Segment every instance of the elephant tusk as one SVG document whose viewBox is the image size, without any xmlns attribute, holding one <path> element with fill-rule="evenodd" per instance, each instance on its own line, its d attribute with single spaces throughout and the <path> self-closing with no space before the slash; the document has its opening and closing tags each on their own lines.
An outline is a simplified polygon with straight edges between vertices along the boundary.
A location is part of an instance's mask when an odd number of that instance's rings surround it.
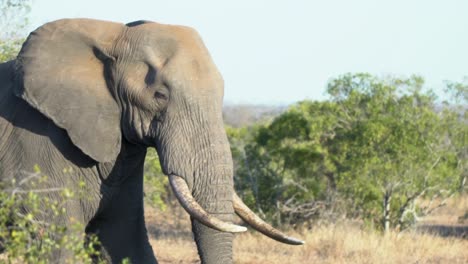
<svg viewBox="0 0 468 264">
<path fill-rule="evenodd" d="M 247 206 L 243 202 L 239 196 L 235 192 L 233 195 L 233 203 L 234 209 L 238 216 L 251 226 L 258 231 L 271 238 L 280 242 L 293 245 L 301 245 L 305 243 L 304 241 L 288 236 L 280 231 L 276 229 L 267 223 L 259 217 Z"/>
<path fill-rule="evenodd" d="M 177 198 L 184 209 L 195 219 L 207 226 L 223 232 L 229 232 L 233 233 L 244 232 L 248 229 L 244 226 L 240 226 L 230 223 L 224 222 L 215 217 L 208 214 L 195 200 L 190 191 L 188 186 L 186 182 L 182 177 L 175 175 L 169 175 L 169 181 L 171 186 Z"/>
</svg>

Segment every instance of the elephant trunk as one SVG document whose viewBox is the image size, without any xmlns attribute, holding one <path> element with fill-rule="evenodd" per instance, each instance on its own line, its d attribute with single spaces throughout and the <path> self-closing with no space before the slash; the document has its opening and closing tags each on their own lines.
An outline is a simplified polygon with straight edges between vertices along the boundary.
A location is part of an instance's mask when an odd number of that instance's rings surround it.
<svg viewBox="0 0 468 264">
<path fill-rule="evenodd" d="M 185 180 L 178 176 L 171 175 L 169 179 L 176 196 L 184 208 L 191 216 L 192 228 L 199 253 L 202 263 L 232 263 L 232 249 L 233 233 L 246 231 L 245 227 L 235 225 L 230 223 L 233 215 L 232 210 L 232 206 L 226 198 L 229 198 L 232 193 L 232 186 L 226 185 L 214 185 L 205 189 L 208 193 L 206 196 L 212 195 L 218 198 L 213 201 L 203 201 L 203 199 L 199 202 L 195 201 L 194 197 L 191 195 Z M 203 208 L 207 208 L 208 212 Z"/>
<path fill-rule="evenodd" d="M 233 166 L 229 143 L 225 132 L 221 114 L 221 108 L 207 102 L 199 105 L 210 106 L 210 109 L 204 110 L 199 109 L 190 102 L 185 102 L 186 108 L 176 110 L 168 109 L 166 114 L 165 127 L 160 126 L 157 131 L 161 139 L 157 144 L 157 148 L 164 173 L 169 176 L 169 181 L 175 195 L 182 206 L 190 215 L 192 223 L 192 229 L 202 263 L 206 264 L 213 263 L 232 263 L 232 251 L 233 233 L 247 231 L 245 227 L 235 225 L 231 223 L 234 212 L 232 199 L 234 191 L 233 180 Z M 193 101 L 202 99 L 192 98 Z"/>
<path fill-rule="evenodd" d="M 266 223 L 252 212 L 235 193 L 233 183 L 233 167 L 230 149 L 223 127 L 217 131 L 221 134 L 211 132 L 207 140 L 209 147 L 204 148 L 197 157 L 198 161 L 194 164 L 201 164 L 193 172 L 193 177 L 189 178 L 173 174 L 169 175 L 170 184 L 176 196 L 183 207 L 191 215 L 192 228 L 200 257 L 203 263 L 232 263 L 232 249 L 233 233 L 246 231 L 245 227 L 232 224 L 234 213 L 238 214 L 243 220 L 255 229 L 268 236 L 278 241 L 293 245 L 299 245 L 305 242 L 288 236 Z"/>
<path fill-rule="evenodd" d="M 210 150 L 208 150 L 207 161 L 206 166 L 201 169 L 199 177 L 196 177 L 194 182 L 193 195 L 200 205 L 212 216 L 226 223 L 231 223 L 233 219 L 234 211 L 232 200 L 234 191 L 233 180 L 233 168 L 230 148 L 223 126 L 218 131 L 218 135 L 212 135 L 217 140 L 212 140 Z M 218 228 L 213 228 L 192 216 L 192 229 L 202 263 L 233 263 L 233 257 L 232 246 L 234 235 L 232 232 L 224 232 Z M 246 227 L 240 227 L 242 231 L 246 231 Z"/>
<path fill-rule="evenodd" d="M 205 225 L 200 221 L 192 217 L 192 229 L 202 263 L 233 263 L 233 258 L 232 251 L 233 233 L 219 231 Z M 213 216 L 225 222 L 231 222 L 233 215 L 233 209 L 230 197 L 233 191 L 232 185 L 228 184 L 225 185 L 218 183 L 205 188 L 204 192 L 217 198 L 211 201 L 200 201 L 201 205 Z"/>
<path fill-rule="evenodd" d="M 202 263 L 207 264 L 214 263 L 212 264 L 221 263 L 233 263 L 233 253 L 232 246 L 234 235 L 233 233 L 222 232 L 211 228 L 206 226 L 202 224 L 198 221 L 192 218 L 192 228 L 198 251 Z M 219 218 L 226 221 L 230 221 L 230 216 L 226 215 L 222 216 L 218 215 Z"/>
<path fill-rule="evenodd" d="M 156 145 L 164 173 L 169 176 L 170 184 L 177 198 L 185 210 L 190 214 L 192 222 L 192 228 L 200 257 L 203 264 L 216 263 L 232 263 L 232 251 L 233 233 L 246 231 L 245 227 L 231 224 L 235 212 L 254 228 L 276 240 L 291 244 L 302 244 L 303 242 L 289 237 L 273 228 L 254 215 L 252 211 L 246 207 L 234 192 L 233 169 L 233 162 L 230 147 L 224 127 L 221 112 L 221 106 L 204 101 L 198 98 L 191 98 L 191 101 L 184 101 L 184 109 L 174 109 L 168 108 L 165 119 L 164 126 L 160 126 L 156 131 L 160 139 Z M 203 111 L 196 106 L 200 105 L 208 106 Z"/>
<path fill-rule="evenodd" d="M 234 233 L 247 231 L 245 227 L 234 225 L 223 221 L 219 219 L 214 217 L 206 212 L 194 198 L 191 194 L 188 185 L 182 177 L 175 175 L 170 175 L 169 180 L 172 188 L 177 198 L 180 202 L 183 207 L 193 218 L 207 226 L 225 232 L 230 232 Z"/>
</svg>

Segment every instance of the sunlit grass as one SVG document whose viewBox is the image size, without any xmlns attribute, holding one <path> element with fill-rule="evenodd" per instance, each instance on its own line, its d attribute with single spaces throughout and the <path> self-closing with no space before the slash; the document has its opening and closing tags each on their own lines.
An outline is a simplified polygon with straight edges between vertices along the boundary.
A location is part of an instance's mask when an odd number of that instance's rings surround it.
<svg viewBox="0 0 468 264">
<path fill-rule="evenodd" d="M 306 244 L 302 246 L 292 246 L 281 244 L 255 232 L 249 232 L 235 236 L 234 253 L 235 263 L 250 264 L 261 263 L 385 263 L 468 263 L 468 241 L 466 237 L 443 237 L 414 230 L 406 231 L 401 233 L 391 232 L 385 235 L 377 231 L 363 228 L 354 222 L 345 222 L 338 224 L 326 224 L 315 227 L 311 230 L 304 230 L 300 232 L 288 231 L 287 233 L 305 240 Z M 157 239 L 152 238 L 151 242 L 159 261 L 163 263 L 199 263 L 195 245 L 190 233 L 188 216 L 179 212 L 178 223 L 173 223 L 168 219 L 174 219 L 173 212 L 167 212 L 154 217 L 154 212 L 148 212 L 148 227 L 158 220 L 163 220 L 162 228 L 173 230 L 177 224 L 180 230 L 167 233 L 161 230 Z M 449 219 L 446 214 L 461 215 L 466 209 L 468 198 L 459 199 L 451 203 L 439 213 L 431 217 L 431 222 L 435 221 L 440 223 Z M 446 222 L 447 225 L 464 225 L 455 222 Z M 457 217 L 451 217 L 453 221 Z"/>
<path fill-rule="evenodd" d="M 344 224 L 338 225 L 323 226 L 298 235 L 307 241 L 304 246 L 294 247 L 283 245 L 267 239 L 257 234 L 247 234 L 238 236 L 235 243 L 236 263 L 359 263 L 468 263 L 468 241 L 460 239 L 448 238 L 442 238 L 431 235 L 413 232 L 400 234 L 391 233 L 384 236 L 374 231 L 364 231 L 351 225 Z"/>
</svg>

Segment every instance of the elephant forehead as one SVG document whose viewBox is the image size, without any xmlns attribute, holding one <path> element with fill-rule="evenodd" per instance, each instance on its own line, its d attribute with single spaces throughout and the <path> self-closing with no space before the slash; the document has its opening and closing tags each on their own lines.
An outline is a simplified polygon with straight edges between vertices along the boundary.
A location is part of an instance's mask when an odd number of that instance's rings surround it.
<svg viewBox="0 0 468 264">
<path fill-rule="evenodd" d="M 172 39 L 176 40 L 181 43 L 189 43 L 195 41 L 199 41 L 200 37 L 197 31 L 190 27 L 178 25 L 174 25 L 162 24 L 154 22 L 150 22 L 152 23 L 147 23 L 143 24 L 139 27 L 137 27 L 134 29 L 144 31 L 145 35 L 154 36 L 158 38 L 165 38 Z"/>
<path fill-rule="evenodd" d="M 128 29 L 128 35 L 126 39 L 130 40 L 129 47 L 125 50 L 131 50 L 131 57 L 135 60 L 142 60 L 152 65 L 162 73 L 172 83 L 189 82 L 191 87 L 205 89 L 209 87 L 217 89 L 222 88 L 224 81 L 197 31 L 189 27 L 174 25 L 168 25 L 151 22 L 146 22 Z"/>
<path fill-rule="evenodd" d="M 150 47 L 153 51 L 158 53 L 163 56 L 171 56 L 177 52 L 184 51 L 184 53 L 188 53 L 195 57 L 206 56 L 208 52 L 199 34 L 192 28 L 184 26 L 159 24 L 159 23 L 152 22 L 139 25 L 139 26 L 128 28 L 127 36 L 131 43 L 136 47 Z"/>
</svg>

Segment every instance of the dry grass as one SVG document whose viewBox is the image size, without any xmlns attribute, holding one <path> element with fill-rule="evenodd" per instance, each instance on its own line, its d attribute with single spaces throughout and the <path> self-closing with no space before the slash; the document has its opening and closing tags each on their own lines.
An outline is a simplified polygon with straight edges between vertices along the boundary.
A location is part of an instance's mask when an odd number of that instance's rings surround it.
<svg viewBox="0 0 468 264">
<path fill-rule="evenodd" d="M 426 234 L 419 234 L 415 232 L 402 234 L 391 233 L 384 236 L 372 231 L 364 231 L 350 225 L 345 224 L 336 226 L 323 226 L 302 235 L 306 242 L 305 246 L 293 247 L 276 243 L 256 234 L 249 234 L 241 235 L 237 238 L 235 243 L 236 263 L 345 263 L 468 263 L 468 241 L 454 238 L 441 238 Z"/>
<path fill-rule="evenodd" d="M 256 233 L 248 233 L 237 236 L 234 244 L 235 263 L 249 264 L 260 263 L 282 264 L 287 263 L 424 263 L 468 263 L 468 241 L 458 238 L 445 238 L 413 232 L 401 234 L 391 233 L 385 236 L 375 232 L 362 230 L 348 225 L 341 225 L 337 226 L 323 226 L 302 234 L 293 234 L 306 240 L 306 244 L 302 246 L 289 246 L 278 243 Z M 186 239 L 162 238 L 157 240 L 152 240 L 153 247 L 161 263 L 199 263 L 194 241 Z"/>
<path fill-rule="evenodd" d="M 163 264 L 166 263 L 177 263 L 181 264 L 200 263 L 195 244 L 193 240 L 175 239 L 168 238 L 158 239 L 159 240 L 152 239 L 151 244 L 156 255 L 159 263 Z"/>
<path fill-rule="evenodd" d="M 316 227 L 312 230 L 304 230 L 300 232 L 289 232 L 287 233 L 305 240 L 306 244 L 302 246 L 288 246 L 272 240 L 258 233 L 250 232 L 238 235 L 235 240 L 234 247 L 235 263 L 241 264 L 278 263 L 344 263 L 348 264 L 375 263 L 391 264 L 398 263 L 413 263 L 417 264 L 430 263 L 468 263 L 468 237 L 454 236 L 450 234 L 445 237 L 435 234 L 426 233 L 416 230 L 400 233 L 391 233 L 384 235 L 375 231 L 363 229 L 359 224 L 348 222 L 342 224 L 332 225 L 324 225 Z M 147 208 L 147 222 L 148 230 L 151 235 L 151 243 L 160 263 L 178 263 L 182 264 L 199 263 L 196 247 L 191 234 L 188 216 L 181 208 L 161 213 Z M 468 196 L 450 202 L 446 208 L 441 208 L 436 215 L 430 217 L 422 225 L 427 226 L 462 227 L 465 233 L 468 228 L 467 222 L 459 223 L 459 217 L 468 211 Z M 0 255 L 0 263 L 6 256 Z"/>
<path fill-rule="evenodd" d="M 235 263 L 243 264 L 272 263 L 390 263 L 468 263 L 468 239 L 464 238 L 451 236 L 445 237 L 414 230 L 402 233 L 391 233 L 384 235 L 378 232 L 364 229 L 354 223 L 347 223 L 333 225 L 325 225 L 301 232 L 287 232 L 305 240 L 306 244 L 302 246 L 290 246 L 279 243 L 254 232 L 250 232 L 236 236 L 234 247 Z M 152 238 L 151 242 L 160 263 L 199 263 L 195 245 L 191 236 L 188 217 L 176 209 L 177 213 L 169 212 L 155 216 L 154 212 L 148 212 L 148 226 L 159 224 L 159 228 L 150 231 L 158 238 Z M 438 220 L 434 215 L 429 219 L 428 223 L 432 223 L 461 226 L 457 221 L 459 216 L 468 210 L 468 197 L 452 202 L 446 209 L 440 209 Z M 175 218 L 182 219 L 175 223 L 166 220 Z M 177 231 L 164 232 L 160 230 L 173 230 L 178 227 Z"/>
<path fill-rule="evenodd" d="M 424 224 L 432 224 L 457 225 L 462 224 L 468 225 L 468 219 L 462 219 L 464 215 L 468 214 L 468 194 L 462 197 L 458 197 L 451 199 L 447 201 L 446 205 L 438 209 L 432 214 L 424 218 Z M 433 204 L 436 204 L 441 201 L 437 201 Z"/>
</svg>

